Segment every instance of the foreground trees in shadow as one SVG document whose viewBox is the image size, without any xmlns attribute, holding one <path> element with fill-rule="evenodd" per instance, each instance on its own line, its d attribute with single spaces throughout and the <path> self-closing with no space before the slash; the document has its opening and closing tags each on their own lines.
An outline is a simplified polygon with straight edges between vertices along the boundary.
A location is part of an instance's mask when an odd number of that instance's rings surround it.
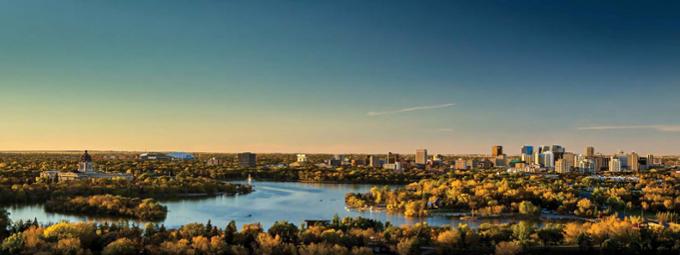
<svg viewBox="0 0 680 255">
<path fill-rule="evenodd" d="M 277 222 L 266 231 L 260 224 L 245 224 L 239 230 L 233 221 L 223 228 L 210 224 L 191 223 L 175 229 L 167 229 L 163 225 L 150 224 L 140 227 L 136 225 L 118 224 L 69 223 L 63 222 L 50 225 L 41 225 L 34 221 L 21 222 L 5 225 L 0 250 L 6 254 L 231 254 L 492 254 L 598 254 L 616 252 L 623 254 L 656 253 L 677 253 L 680 249 L 680 224 L 670 223 L 665 224 L 645 223 L 638 217 L 621 218 L 609 217 L 590 223 L 546 224 L 541 226 L 523 221 L 513 224 L 482 224 L 476 229 L 466 225 L 434 227 L 423 224 L 398 227 L 363 218 L 336 218 L 325 225 L 299 226 L 286 222 Z"/>
</svg>

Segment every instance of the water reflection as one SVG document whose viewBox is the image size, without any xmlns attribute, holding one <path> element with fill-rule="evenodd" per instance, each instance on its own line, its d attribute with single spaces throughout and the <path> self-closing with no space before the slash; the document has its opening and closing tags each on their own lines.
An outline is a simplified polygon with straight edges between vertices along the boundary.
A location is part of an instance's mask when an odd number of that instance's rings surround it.
<svg viewBox="0 0 680 255">
<path fill-rule="evenodd" d="M 456 225 L 461 222 L 467 223 L 474 228 L 483 222 L 496 223 L 503 223 L 512 222 L 512 219 L 495 219 L 462 221 L 457 217 L 436 215 L 422 219 L 416 218 L 407 218 L 399 214 L 389 214 L 382 211 L 358 211 L 345 208 L 344 195 L 349 192 L 367 192 L 373 185 L 353 184 L 317 184 L 286 182 L 263 182 L 253 181 L 254 192 L 245 195 L 235 196 L 223 196 L 172 201 L 162 201 L 168 208 L 168 214 L 166 220 L 159 222 L 169 227 L 175 227 L 189 223 L 211 221 L 213 225 L 224 227 L 231 220 L 235 220 L 239 226 L 243 224 L 260 222 L 266 228 L 270 226 L 277 220 L 285 220 L 299 225 L 306 220 L 330 219 L 336 214 L 341 217 L 348 216 L 359 216 L 379 220 L 384 222 L 388 221 L 395 225 L 412 224 L 425 221 L 432 225 Z M 57 222 L 62 220 L 75 221 L 114 222 L 126 222 L 125 220 L 105 219 L 107 218 L 77 216 L 54 213 L 46 213 L 42 205 L 7 207 L 12 221 L 38 219 L 40 223 Z M 127 221 L 142 224 L 145 222 Z"/>
</svg>

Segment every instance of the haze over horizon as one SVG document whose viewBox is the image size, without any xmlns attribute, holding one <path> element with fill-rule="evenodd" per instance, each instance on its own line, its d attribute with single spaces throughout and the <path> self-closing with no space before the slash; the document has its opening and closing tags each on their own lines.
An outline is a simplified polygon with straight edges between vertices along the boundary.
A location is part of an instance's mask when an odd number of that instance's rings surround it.
<svg viewBox="0 0 680 255">
<path fill-rule="evenodd" d="M 680 154 L 680 70 L 680 2 L 588 1 L 487 1 L 481 2 L 333 1 L 196 1 L 150 0 L 128 1 L 25 0 L 0 2 L 0 113 L 0 151 L 33 150 L 85 150 L 157 151 L 359 153 L 413 152 L 424 147 L 432 153 L 453 154 L 489 153 L 491 145 L 503 145 L 507 154 L 517 154 L 522 145 L 564 145 L 568 151 L 582 152 L 585 146 L 593 145 L 597 152 L 635 151 L 642 154 Z"/>
</svg>

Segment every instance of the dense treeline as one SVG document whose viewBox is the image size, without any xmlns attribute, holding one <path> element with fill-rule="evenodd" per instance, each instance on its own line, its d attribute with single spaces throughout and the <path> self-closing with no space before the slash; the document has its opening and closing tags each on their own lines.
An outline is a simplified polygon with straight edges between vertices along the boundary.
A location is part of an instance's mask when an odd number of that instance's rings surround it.
<svg viewBox="0 0 680 255">
<path fill-rule="evenodd" d="M 268 164 L 289 163 L 294 161 L 294 155 L 288 154 L 276 154 L 258 155 L 258 162 L 264 166 L 250 169 L 243 169 L 235 165 L 234 154 L 199 154 L 197 160 L 155 160 L 143 161 L 135 158 L 135 154 L 127 153 L 115 153 L 91 152 L 96 164 L 95 168 L 102 171 L 133 174 L 134 178 L 167 176 L 177 178 L 207 178 L 219 180 L 241 180 L 251 176 L 256 179 L 278 181 L 322 182 L 345 183 L 404 184 L 426 178 L 435 178 L 443 173 L 437 172 L 413 169 L 402 173 L 384 169 L 344 166 L 336 168 L 322 168 L 309 164 L 305 166 L 296 168 L 280 167 L 268 167 Z M 0 153 L 0 185 L 29 184 L 36 182 L 41 170 L 72 171 L 77 168 L 77 164 L 80 154 L 75 153 Z M 332 155 L 309 155 L 312 160 L 320 161 Z M 214 157 L 219 159 L 221 163 L 214 165 L 208 164 L 207 159 Z"/>
<path fill-rule="evenodd" d="M 174 198 L 186 196 L 214 195 L 223 193 L 228 194 L 247 193 L 251 191 L 251 187 L 247 185 L 233 184 L 207 178 L 181 177 L 171 177 L 167 176 L 157 177 L 148 177 L 142 176 L 130 182 L 122 180 L 88 180 L 53 183 L 39 182 L 28 184 L 0 185 L 0 203 L 34 203 L 45 202 L 50 199 L 65 197 L 84 196 L 110 194 L 128 197 L 149 198 Z"/>
<path fill-rule="evenodd" d="M 423 224 L 399 227 L 361 218 L 334 219 L 327 225 L 299 226 L 286 222 L 277 222 L 266 231 L 258 224 L 246 224 L 239 231 L 233 221 L 223 228 L 210 224 L 188 224 L 176 229 L 166 229 L 163 225 L 148 224 L 142 228 L 135 225 L 118 225 L 64 222 L 46 226 L 41 226 L 33 221 L 2 225 L 3 235 L 1 249 L 6 254 L 242 254 L 413 254 L 514 254 L 522 253 L 539 254 L 564 253 L 597 254 L 617 252 L 625 254 L 658 253 L 676 254 L 680 249 L 680 225 L 675 223 L 659 224 L 644 224 L 638 216 L 624 219 L 609 217 L 593 223 L 545 224 L 541 226 L 522 221 L 515 224 L 483 224 L 475 230 L 466 225 L 434 227 Z"/>
<path fill-rule="evenodd" d="M 349 193 L 346 197 L 346 205 L 355 208 L 375 207 L 403 213 L 408 216 L 423 216 L 434 210 L 450 210 L 458 212 L 470 212 L 475 215 L 484 216 L 497 216 L 507 213 L 519 213 L 527 215 L 534 215 L 545 209 L 561 214 L 572 214 L 577 216 L 590 218 L 606 216 L 624 210 L 653 214 L 661 212 L 680 213 L 680 178 L 671 172 L 653 172 L 636 175 L 641 179 L 637 182 L 601 181 L 590 177 L 572 176 L 526 175 L 517 174 L 513 175 L 483 172 L 459 172 L 451 178 L 427 179 L 412 183 L 401 188 L 375 187 L 363 194 Z"/>
<path fill-rule="evenodd" d="M 48 212 L 53 212 L 71 214 L 81 214 L 105 216 L 132 218 L 143 220 L 156 221 L 165 219 L 167 212 L 167 208 L 156 201 L 152 199 L 129 198 L 120 196 L 106 195 L 95 195 L 86 197 L 80 196 L 69 198 L 58 198 L 50 200 L 45 203 L 45 210 Z"/>
<path fill-rule="evenodd" d="M 221 178 L 228 179 L 242 179 L 250 176 L 259 180 L 299 182 L 332 183 L 353 183 L 376 184 L 405 184 L 425 178 L 434 178 L 442 175 L 441 173 L 416 169 L 403 172 L 396 172 L 392 170 L 365 168 L 339 167 L 337 168 L 292 168 L 270 169 L 246 169 L 238 171 L 233 171 L 225 172 Z"/>
</svg>

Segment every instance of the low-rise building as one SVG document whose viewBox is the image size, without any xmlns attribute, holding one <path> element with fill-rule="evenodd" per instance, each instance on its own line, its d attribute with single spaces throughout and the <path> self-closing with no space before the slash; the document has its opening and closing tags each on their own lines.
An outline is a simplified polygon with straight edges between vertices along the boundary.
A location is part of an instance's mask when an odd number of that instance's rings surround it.
<svg viewBox="0 0 680 255">
<path fill-rule="evenodd" d="M 464 159 L 460 158 L 456 160 L 454 165 L 454 169 L 459 170 L 467 170 L 469 168 L 468 161 Z"/>
<path fill-rule="evenodd" d="M 157 152 L 147 152 L 149 153 L 144 153 L 139 155 L 139 159 L 144 161 L 145 160 L 170 160 L 173 158 L 166 154 Z"/>
<path fill-rule="evenodd" d="M 206 162 L 208 166 L 216 166 L 221 165 L 221 161 L 218 159 L 214 157 L 211 158 Z"/>
</svg>

